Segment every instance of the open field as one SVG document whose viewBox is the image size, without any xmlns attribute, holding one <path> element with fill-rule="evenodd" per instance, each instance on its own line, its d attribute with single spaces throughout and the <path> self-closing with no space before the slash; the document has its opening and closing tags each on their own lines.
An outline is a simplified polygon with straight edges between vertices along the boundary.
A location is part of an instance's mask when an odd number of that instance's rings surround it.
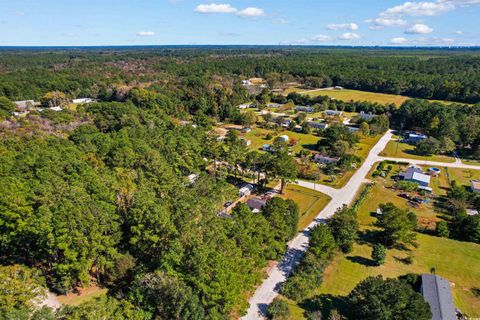
<svg viewBox="0 0 480 320">
<path fill-rule="evenodd" d="M 328 96 L 335 99 L 348 102 L 351 101 L 364 101 L 373 103 L 386 104 L 390 104 L 392 103 L 399 106 L 404 102 L 411 98 L 406 96 L 391 94 L 380 93 L 348 89 L 338 90 L 326 89 L 308 90 L 298 87 L 292 87 L 285 90 L 283 94 L 287 95 L 288 93 L 295 92 L 309 95 L 310 96 Z M 431 102 L 436 102 L 446 104 L 454 104 L 458 102 L 438 100 L 427 100 Z"/>
<path fill-rule="evenodd" d="M 413 153 L 415 146 L 405 143 L 395 141 L 391 140 L 387 145 L 383 152 L 382 151 L 381 156 L 411 159 L 430 161 L 445 162 L 456 162 L 453 156 L 439 155 L 425 156 L 417 155 Z"/>
<path fill-rule="evenodd" d="M 245 134 L 240 135 L 246 139 L 251 141 L 250 149 L 254 150 L 258 150 L 265 144 L 272 144 L 275 138 L 282 135 L 288 135 L 290 139 L 295 139 L 297 143 L 292 149 L 293 153 L 299 152 L 302 148 L 312 150 L 316 147 L 319 137 L 312 134 L 304 134 L 291 131 L 279 130 L 278 131 L 259 128 L 256 128 Z M 272 139 L 266 139 L 267 134 L 271 134 Z"/>
<path fill-rule="evenodd" d="M 453 182 L 454 179 L 459 185 L 470 186 L 470 181 L 480 179 L 480 170 L 463 169 L 457 168 L 449 168 L 448 170 L 450 178 Z"/>
<path fill-rule="evenodd" d="M 331 198 L 324 194 L 300 186 L 294 185 L 288 185 L 285 190 L 284 195 L 282 195 L 282 198 L 290 199 L 294 201 L 299 205 L 299 209 L 300 217 L 298 228 L 299 231 L 305 229 L 313 220 L 323 208 L 327 205 Z"/>
</svg>

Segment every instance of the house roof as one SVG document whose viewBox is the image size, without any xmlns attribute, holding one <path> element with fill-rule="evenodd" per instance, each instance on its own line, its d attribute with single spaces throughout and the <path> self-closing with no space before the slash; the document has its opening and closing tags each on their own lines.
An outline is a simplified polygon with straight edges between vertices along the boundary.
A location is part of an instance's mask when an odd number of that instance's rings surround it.
<svg viewBox="0 0 480 320">
<path fill-rule="evenodd" d="M 449 320 L 456 319 L 456 314 L 450 287 L 450 282 L 438 276 L 431 274 L 422 274 L 422 295 L 429 305 L 432 313 L 432 320 Z"/>
<path fill-rule="evenodd" d="M 259 198 L 252 198 L 247 201 L 247 206 L 252 210 L 261 210 L 266 205 L 266 201 L 263 200 Z"/>
<path fill-rule="evenodd" d="M 480 190 L 480 180 L 471 180 L 471 188 L 475 190 Z"/>
<path fill-rule="evenodd" d="M 407 169 L 404 173 L 400 174 L 405 180 L 412 180 L 422 182 L 429 184 L 430 182 L 431 177 L 430 176 L 423 173 L 422 169 L 415 167 L 412 166 Z"/>
</svg>

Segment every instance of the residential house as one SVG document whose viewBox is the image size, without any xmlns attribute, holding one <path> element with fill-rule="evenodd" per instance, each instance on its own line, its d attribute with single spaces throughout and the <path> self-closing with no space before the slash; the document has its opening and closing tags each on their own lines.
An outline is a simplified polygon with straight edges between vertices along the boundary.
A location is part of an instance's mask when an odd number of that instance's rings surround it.
<svg viewBox="0 0 480 320">
<path fill-rule="evenodd" d="M 346 126 L 350 133 L 354 133 L 359 131 L 360 129 L 358 127 L 352 126 Z"/>
<path fill-rule="evenodd" d="M 239 195 L 240 197 L 249 196 L 253 190 L 254 189 L 253 185 L 249 184 L 245 184 L 242 188 L 239 189 Z"/>
<path fill-rule="evenodd" d="M 242 104 L 237 107 L 240 109 L 244 109 L 251 108 L 252 106 L 252 104 L 248 104 L 248 103 L 246 104 Z"/>
<path fill-rule="evenodd" d="M 306 124 L 312 128 L 317 129 L 324 129 L 328 128 L 328 123 L 325 122 L 309 121 Z"/>
<path fill-rule="evenodd" d="M 295 110 L 299 112 L 304 112 L 311 113 L 315 112 L 315 108 L 314 107 L 306 106 L 296 106 Z"/>
<path fill-rule="evenodd" d="M 422 281 L 421 286 L 421 293 L 425 300 L 429 304 L 432 315 L 432 320 L 453 320 L 457 319 L 455 306 L 453 300 L 451 290 L 450 282 L 434 274 L 422 274 L 421 277 Z"/>
<path fill-rule="evenodd" d="M 325 110 L 324 113 L 325 115 L 330 116 L 340 116 L 344 113 L 342 111 L 334 110 Z"/>
<path fill-rule="evenodd" d="M 282 104 L 276 103 L 268 103 L 267 106 L 269 108 L 279 108 L 283 106 Z"/>
<path fill-rule="evenodd" d="M 53 111 L 54 111 L 58 112 L 63 110 L 62 108 L 58 106 L 54 106 L 54 107 L 47 108 L 49 109 Z"/>
<path fill-rule="evenodd" d="M 423 172 L 423 170 L 417 167 L 413 166 L 411 166 L 404 172 L 399 174 L 400 178 L 401 178 L 405 181 L 408 181 L 416 183 L 420 186 L 425 187 L 429 187 L 431 176 L 428 175 Z"/>
<path fill-rule="evenodd" d="M 314 157 L 314 162 L 325 165 L 332 163 L 336 163 L 341 159 L 338 157 L 332 157 L 317 153 Z"/>
<path fill-rule="evenodd" d="M 359 115 L 360 115 L 361 119 L 369 122 L 370 121 L 375 117 L 377 116 L 371 112 L 366 113 L 363 111 L 361 111 Z"/>
<path fill-rule="evenodd" d="M 85 104 L 94 102 L 96 101 L 92 98 L 80 98 L 76 99 L 73 99 L 72 102 L 74 104 Z"/>
<path fill-rule="evenodd" d="M 475 193 L 480 193 L 480 180 L 471 180 L 470 185 L 471 191 Z"/>
<path fill-rule="evenodd" d="M 287 135 L 283 135 L 279 137 L 282 141 L 287 142 L 289 141 L 289 136 Z"/>
<path fill-rule="evenodd" d="M 341 86 L 335 86 L 334 89 L 337 90 L 342 90 L 345 89 Z"/>
<path fill-rule="evenodd" d="M 408 134 L 407 138 L 408 142 L 415 143 L 422 141 L 428 138 L 427 137 L 427 136 L 422 134 L 414 133 L 408 133 Z"/>
<path fill-rule="evenodd" d="M 246 204 L 248 204 L 247 205 L 253 213 L 257 213 L 261 211 L 266 205 L 266 201 L 260 198 L 256 197 L 248 200 Z"/>
<path fill-rule="evenodd" d="M 23 100 L 21 101 L 14 101 L 14 103 L 16 106 L 17 110 L 22 111 L 30 110 L 34 108 L 35 104 L 35 101 L 33 100 Z"/>
</svg>

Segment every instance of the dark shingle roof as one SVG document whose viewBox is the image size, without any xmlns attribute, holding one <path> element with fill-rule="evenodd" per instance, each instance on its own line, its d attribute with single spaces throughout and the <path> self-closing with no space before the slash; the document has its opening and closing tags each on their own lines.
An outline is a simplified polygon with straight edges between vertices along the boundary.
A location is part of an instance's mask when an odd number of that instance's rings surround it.
<svg viewBox="0 0 480 320">
<path fill-rule="evenodd" d="M 446 280 L 438 276 L 431 274 L 422 274 L 422 295 L 429 305 L 432 313 L 432 320 L 455 320 L 456 318 L 455 306 L 454 305 L 449 281 Z"/>
</svg>

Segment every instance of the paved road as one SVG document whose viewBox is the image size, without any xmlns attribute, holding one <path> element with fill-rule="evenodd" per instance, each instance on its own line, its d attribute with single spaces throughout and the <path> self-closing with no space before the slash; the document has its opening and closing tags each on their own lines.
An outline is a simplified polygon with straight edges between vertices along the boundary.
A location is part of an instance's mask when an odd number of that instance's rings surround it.
<svg viewBox="0 0 480 320">
<path fill-rule="evenodd" d="M 449 167 L 465 169 L 469 169 L 480 170 L 480 166 L 466 164 L 458 160 L 454 162 L 445 162 L 429 161 L 413 159 L 400 158 L 382 157 L 378 157 L 378 161 L 388 160 L 404 162 L 407 162 L 411 164 L 418 165 L 423 165 L 435 167 Z"/>
<path fill-rule="evenodd" d="M 241 318 L 245 320 L 258 319 L 262 319 L 267 307 L 273 300 L 277 296 L 280 285 L 289 276 L 293 269 L 301 260 L 308 246 L 308 235 L 310 229 L 323 220 L 333 215 L 337 209 L 345 204 L 350 204 L 354 199 L 357 192 L 363 183 L 365 178 L 372 167 L 379 159 L 378 154 L 383 151 L 388 142 L 392 139 L 392 133 L 390 130 L 380 139 L 370 152 L 367 158 L 362 165 L 343 188 L 339 189 L 335 189 L 327 186 L 315 185 L 315 189 L 332 197 L 332 199 L 307 228 L 296 236 L 288 245 L 287 251 L 283 259 L 275 266 L 268 271 L 268 278 L 263 281 L 249 301 L 250 305 L 247 315 Z M 314 183 L 299 181 L 299 185 L 309 188 L 314 189 Z"/>
</svg>

